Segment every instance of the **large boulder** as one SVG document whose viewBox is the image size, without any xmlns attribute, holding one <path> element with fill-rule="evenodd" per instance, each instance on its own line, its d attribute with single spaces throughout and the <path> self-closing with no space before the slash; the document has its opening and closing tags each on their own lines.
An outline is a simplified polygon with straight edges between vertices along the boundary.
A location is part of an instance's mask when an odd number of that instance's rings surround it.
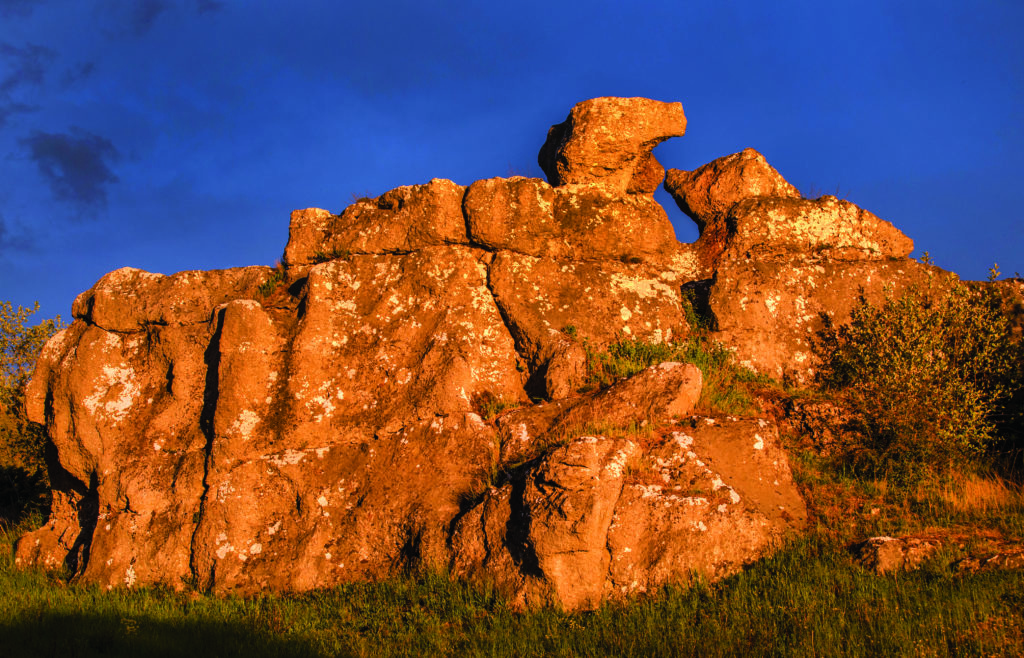
<svg viewBox="0 0 1024 658">
<path fill-rule="evenodd" d="M 605 98 L 593 99 L 576 104 L 565 121 L 552 127 L 538 157 L 539 163 L 552 185 L 595 184 L 616 195 L 631 193 L 651 194 L 664 179 L 664 170 L 650 152 L 665 139 L 684 135 L 686 127 L 686 119 L 681 103 L 666 103 L 643 98 Z"/>
<path fill-rule="evenodd" d="M 794 483 L 775 427 L 766 420 L 689 416 L 649 433 L 615 438 L 601 433 L 580 436 L 541 456 L 502 487 L 488 490 L 482 501 L 459 519 L 452 538 L 454 572 L 496 584 L 522 606 L 554 601 L 570 609 L 594 608 L 603 600 L 649 590 L 699 574 L 712 579 L 731 574 L 776 547 L 785 535 L 804 526 L 806 509 Z"/>
<path fill-rule="evenodd" d="M 701 234 L 691 248 L 704 281 L 692 287 L 719 340 L 733 348 L 741 362 L 756 371 L 802 383 L 813 378 L 815 366 L 811 340 L 823 326 L 823 313 L 837 323 L 845 321 L 862 296 L 874 303 L 907 285 L 926 285 L 933 279 L 946 280 L 946 274 L 908 259 L 914 243 L 890 223 L 847 201 L 830 196 L 807 200 L 753 149 L 747 149 L 690 171 L 669 170 L 665 186 L 682 210 L 697 222 Z"/>
<path fill-rule="evenodd" d="M 754 150 L 749 148 L 739 153 L 720 158 L 693 171 L 669 170 L 665 186 L 679 207 L 697 223 L 701 235 L 694 246 L 701 263 L 712 272 L 724 261 L 802 259 L 857 260 L 904 259 L 913 251 L 913 242 L 889 223 L 847 201 L 829 195 L 813 200 L 806 199 Z"/>
<path fill-rule="evenodd" d="M 613 194 L 599 186 L 553 187 L 538 179 L 516 177 L 508 179 L 498 178 L 478 181 L 470 186 L 465 197 L 464 206 L 470 239 L 476 245 L 495 251 L 511 251 L 538 257 L 547 257 L 562 260 L 621 260 L 626 262 L 653 261 L 659 262 L 670 257 L 677 244 L 672 226 L 663 208 L 651 196 Z"/>
<path fill-rule="evenodd" d="M 368 198 L 358 199 L 338 216 L 322 209 L 313 208 L 292 212 L 289 236 L 282 261 L 289 267 L 310 265 L 353 253 L 366 254 L 403 253 L 431 246 L 468 243 L 461 207 L 465 188 L 445 179 L 433 179 L 428 184 L 399 187 L 373 199 Z"/>
</svg>

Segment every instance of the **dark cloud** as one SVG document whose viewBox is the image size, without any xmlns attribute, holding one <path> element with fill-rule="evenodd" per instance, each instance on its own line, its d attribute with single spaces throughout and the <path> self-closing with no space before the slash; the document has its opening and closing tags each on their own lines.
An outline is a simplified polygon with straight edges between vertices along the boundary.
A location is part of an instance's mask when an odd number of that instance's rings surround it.
<svg viewBox="0 0 1024 658">
<path fill-rule="evenodd" d="M 63 74 L 61 80 L 61 85 L 66 88 L 79 81 L 89 77 L 93 72 L 96 65 L 92 62 L 87 62 L 78 65 L 71 69 L 66 70 Z"/>
<path fill-rule="evenodd" d="M 199 14 L 219 11 L 224 8 L 224 3 L 217 0 L 197 0 L 197 9 Z"/>
<path fill-rule="evenodd" d="M 55 56 L 53 51 L 45 47 L 31 44 L 21 48 L 0 41 L 0 59 L 11 63 L 3 68 L 6 72 L 0 78 L 0 129 L 4 126 L 12 115 L 32 112 L 38 109 L 37 105 L 27 102 L 18 96 L 27 89 L 42 86 L 46 73 Z"/>
<path fill-rule="evenodd" d="M 0 128 L 3 128 L 11 116 L 17 114 L 21 114 L 33 112 L 38 110 L 40 106 L 0 99 Z"/>
<path fill-rule="evenodd" d="M 8 74 L 0 78 L 0 94 L 8 94 L 17 88 L 22 86 L 42 84 L 47 70 L 55 57 L 55 52 L 43 46 L 29 44 L 22 49 L 7 43 L 0 42 L 0 56 L 14 61 Z"/>
<path fill-rule="evenodd" d="M 42 0 L 0 0 L 0 15 L 6 18 L 15 17 L 23 17 L 28 16 L 37 5 L 42 4 Z"/>
<path fill-rule="evenodd" d="M 152 26 L 159 15 L 168 9 L 168 3 L 164 0 L 136 0 L 131 18 L 131 27 L 136 35 L 141 35 L 147 32 Z"/>
<path fill-rule="evenodd" d="M 105 206 L 107 187 L 119 181 L 109 166 L 121 156 L 110 140 L 77 128 L 72 128 L 71 133 L 48 133 L 36 131 L 29 137 L 18 140 L 27 149 L 29 157 L 36 163 L 40 173 L 49 185 L 55 198 L 72 204 L 83 210 Z"/>
<path fill-rule="evenodd" d="M 23 234 L 12 231 L 9 225 L 2 214 L 0 214 L 0 255 L 10 251 L 23 251 L 32 248 L 32 242 Z"/>
</svg>

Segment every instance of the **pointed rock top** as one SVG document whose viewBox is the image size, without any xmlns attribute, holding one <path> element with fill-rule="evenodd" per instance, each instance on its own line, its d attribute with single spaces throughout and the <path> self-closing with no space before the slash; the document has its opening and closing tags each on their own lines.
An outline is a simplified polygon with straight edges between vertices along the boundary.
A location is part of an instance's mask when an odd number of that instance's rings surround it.
<svg viewBox="0 0 1024 658">
<path fill-rule="evenodd" d="M 707 224 L 723 217 L 732 206 L 741 201 L 756 197 L 801 198 L 800 192 L 788 182 L 767 162 L 762 154 L 750 147 L 740 152 L 719 158 L 692 171 L 670 169 L 664 185 L 682 210 L 696 222 L 702 232 Z"/>
</svg>

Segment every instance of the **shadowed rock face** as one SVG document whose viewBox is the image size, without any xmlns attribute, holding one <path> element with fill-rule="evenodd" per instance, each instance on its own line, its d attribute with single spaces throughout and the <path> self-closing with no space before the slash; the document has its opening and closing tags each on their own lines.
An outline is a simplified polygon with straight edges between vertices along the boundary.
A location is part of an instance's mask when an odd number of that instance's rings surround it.
<svg viewBox="0 0 1024 658">
<path fill-rule="evenodd" d="M 587 372 L 584 344 L 598 350 L 626 337 L 659 342 L 688 336 L 684 294 L 709 315 L 717 336 L 754 368 L 778 376 L 807 377 L 814 367 L 807 342 L 824 311 L 842 321 L 859 294 L 878 295 L 885 284 L 904 285 L 930 273 L 906 258 L 912 243 L 887 222 L 834 197 L 806 201 L 752 149 L 689 172 L 669 171 L 667 187 L 703 230 L 696 244 L 679 244 L 664 211 L 650 196 L 665 175 L 650 149 L 686 128 L 680 104 L 608 98 L 582 102 L 550 132 L 539 157 L 550 183 L 521 177 L 477 181 L 467 188 L 439 179 L 355 202 L 338 216 L 320 208 L 294 211 L 281 271 L 258 267 L 165 276 L 126 268 L 106 275 L 73 304 L 74 323 L 46 344 L 27 394 L 30 416 L 47 426 L 57 457 L 50 467 L 55 500 L 47 526 L 20 539 L 15 554 L 19 565 L 69 566 L 80 580 L 112 587 L 158 583 L 226 591 L 299 590 L 388 577 L 408 567 L 433 566 L 493 581 L 523 606 L 551 601 L 577 609 L 700 573 L 718 578 L 769 552 L 785 533 L 801 527 L 805 515 L 774 427 L 765 420 L 694 416 L 702 379 L 692 364 L 661 364 L 601 392 L 579 393 Z M 486 421 L 482 411 L 497 404 L 518 407 Z M 648 427 L 646 434 L 625 436 L 610 427 Z"/>
</svg>

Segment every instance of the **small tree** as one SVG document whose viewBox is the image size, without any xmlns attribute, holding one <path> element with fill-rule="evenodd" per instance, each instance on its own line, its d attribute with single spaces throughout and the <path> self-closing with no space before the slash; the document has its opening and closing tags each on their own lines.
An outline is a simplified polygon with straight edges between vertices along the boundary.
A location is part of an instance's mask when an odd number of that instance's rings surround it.
<svg viewBox="0 0 1024 658">
<path fill-rule="evenodd" d="M 10 302 L 3 300 L 0 304 L 0 509 L 0 517 L 18 516 L 30 501 L 45 490 L 46 478 L 44 455 L 46 436 L 43 427 L 28 420 L 25 405 L 25 389 L 43 345 L 55 333 L 64 327 L 60 317 L 43 321 L 33 326 L 28 325 L 29 318 L 38 311 L 38 302 L 30 309 L 19 306 L 16 311 Z"/>
<path fill-rule="evenodd" d="M 959 284 L 944 293 L 932 287 L 910 287 L 897 297 L 888 292 L 883 302 L 875 307 L 862 297 L 848 324 L 835 328 L 827 317 L 816 346 L 822 362 L 820 377 L 825 388 L 841 392 L 850 405 L 860 430 L 860 439 L 848 446 L 848 453 L 856 465 L 874 473 L 895 476 L 898 481 L 910 483 L 930 474 L 940 474 L 975 457 L 993 441 L 1001 406 L 1019 384 L 1019 348 L 1013 342 L 1006 317 L 1001 314 L 995 295 Z"/>
</svg>

